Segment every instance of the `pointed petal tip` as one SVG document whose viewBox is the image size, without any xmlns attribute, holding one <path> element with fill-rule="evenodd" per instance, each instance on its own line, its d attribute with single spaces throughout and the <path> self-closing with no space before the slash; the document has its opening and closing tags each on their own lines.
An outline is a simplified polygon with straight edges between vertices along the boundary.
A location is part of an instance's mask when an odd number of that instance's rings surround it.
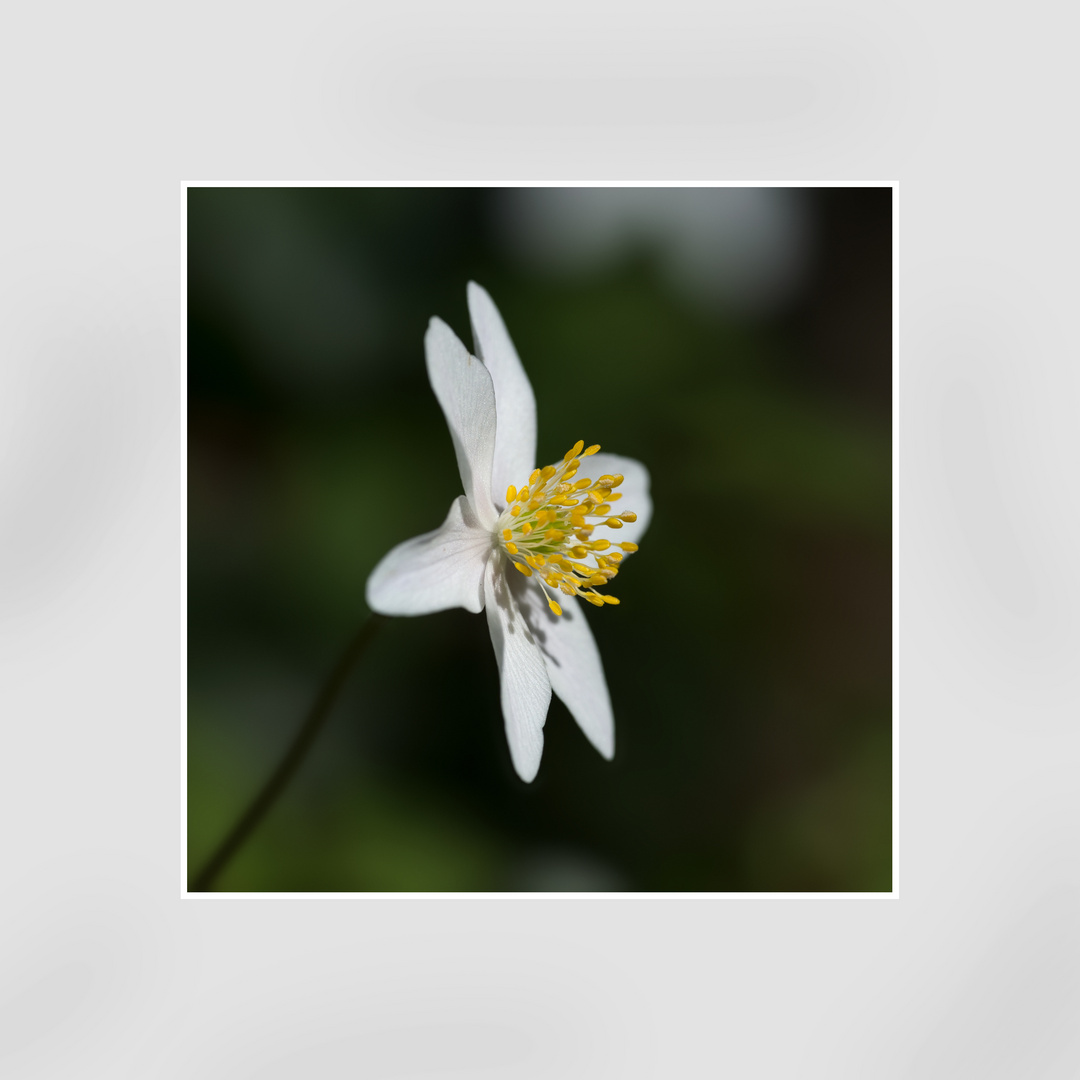
<svg viewBox="0 0 1080 1080">
<path fill-rule="evenodd" d="M 513 761 L 513 766 L 519 778 L 525 783 L 532 783 L 535 779 L 538 773 L 540 764 L 540 759 L 538 758 L 533 762 L 524 763 L 524 762 Z"/>
</svg>

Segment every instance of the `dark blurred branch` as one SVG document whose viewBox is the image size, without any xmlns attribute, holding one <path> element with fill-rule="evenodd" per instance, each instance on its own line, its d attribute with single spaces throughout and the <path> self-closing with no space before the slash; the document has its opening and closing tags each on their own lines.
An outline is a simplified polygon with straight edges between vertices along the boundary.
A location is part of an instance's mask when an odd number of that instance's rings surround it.
<svg viewBox="0 0 1080 1080">
<path fill-rule="evenodd" d="M 195 879 L 190 889 L 194 892 L 211 891 L 214 881 L 262 820 L 298 769 L 330 713 L 344 683 L 378 629 L 388 620 L 386 616 L 372 614 L 362 626 L 343 654 L 323 685 L 304 722 L 277 768 Z"/>
</svg>

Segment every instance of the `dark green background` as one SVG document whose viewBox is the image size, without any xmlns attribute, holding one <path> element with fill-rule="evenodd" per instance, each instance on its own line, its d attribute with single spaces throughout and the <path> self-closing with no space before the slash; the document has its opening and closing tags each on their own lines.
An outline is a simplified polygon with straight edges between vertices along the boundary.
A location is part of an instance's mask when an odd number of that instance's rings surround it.
<svg viewBox="0 0 1080 1080">
<path fill-rule="evenodd" d="M 374 641 L 301 773 L 217 886 L 238 891 L 610 889 L 656 891 L 890 890 L 891 886 L 891 190 L 822 188 L 793 194 L 810 229 L 809 263 L 785 302 L 754 314 L 680 291 L 655 244 L 644 238 L 596 265 L 544 267 L 507 245 L 504 193 L 481 189 L 195 189 L 188 192 L 188 828 L 190 869 L 196 871 L 278 759 L 331 665 L 367 614 L 363 584 L 377 561 L 395 543 L 439 525 L 460 487 L 447 429 L 426 379 L 422 340 L 430 316 L 441 315 L 471 347 L 464 285 L 477 279 L 498 303 L 537 392 L 540 464 L 558 458 L 577 438 L 643 461 L 651 471 L 656 512 L 641 548 L 617 580 L 621 605 L 587 613 L 604 659 L 616 717 L 617 758 L 605 763 L 553 698 L 539 778 L 527 786 L 513 774 L 503 733 L 496 668 L 484 617 L 457 611 L 389 622 Z"/>
</svg>

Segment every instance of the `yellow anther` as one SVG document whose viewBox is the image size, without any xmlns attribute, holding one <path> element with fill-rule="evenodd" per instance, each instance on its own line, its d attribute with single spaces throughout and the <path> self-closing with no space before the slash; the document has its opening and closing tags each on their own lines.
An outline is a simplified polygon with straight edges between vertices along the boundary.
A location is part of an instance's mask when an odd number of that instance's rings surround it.
<svg viewBox="0 0 1080 1080">
<path fill-rule="evenodd" d="M 609 595 L 605 594 L 602 598 L 603 602 L 610 605 L 618 605 L 621 601 L 616 597 Z"/>
<path fill-rule="evenodd" d="M 563 615 L 563 608 L 549 596 L 556 591 L 581 598 L 597 607 L 619 603 L 617 599 L 596 593 L 595 587 L 609 584 L 616 576 L 624 553 L 638 550 L 637 544 L 614 544 L 608 540 L 592 540 L 595 527 L 603 523 L 616 530 L 638 518 L 631 510 L 620 515 L 611 514 L 611 506 L 622 494 L 611 490 L 625 480 L 621 474 L 605 474 L 595 481 L 577 476 L 582 460 L 600 451 L 599 443 L 586 448 L 580 440 L 565 454 L 562 462 L 534 469 L 524 486 L 507 486 L 507 508 L 495 529 L 495 536 L 520 573 L 527 577 L 537 576 L 542 587 L 548 590 L 547 602 L 554 615 Z M 515 541 L 521 541 L 521 552 Z"/>
</svg>

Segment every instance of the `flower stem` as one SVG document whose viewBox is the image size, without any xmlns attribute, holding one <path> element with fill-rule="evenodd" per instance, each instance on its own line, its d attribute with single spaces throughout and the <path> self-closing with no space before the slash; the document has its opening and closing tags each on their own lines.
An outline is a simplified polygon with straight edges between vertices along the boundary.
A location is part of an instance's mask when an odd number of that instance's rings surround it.
<svg viewBox="0 0 1080 1080">
<path fill-rule="evenodd" d="M 361 627 L 342 655 L 322 686 L 306 718 L 274 772 L 196 877 L 190 891 L 196 892 L 211 891 L 215 880 L 263 819 L 301 764 L 322 728 L 348 676 L 379 628 L 388 620 L 386 616 L 372 614 Z"/>
</svg>

